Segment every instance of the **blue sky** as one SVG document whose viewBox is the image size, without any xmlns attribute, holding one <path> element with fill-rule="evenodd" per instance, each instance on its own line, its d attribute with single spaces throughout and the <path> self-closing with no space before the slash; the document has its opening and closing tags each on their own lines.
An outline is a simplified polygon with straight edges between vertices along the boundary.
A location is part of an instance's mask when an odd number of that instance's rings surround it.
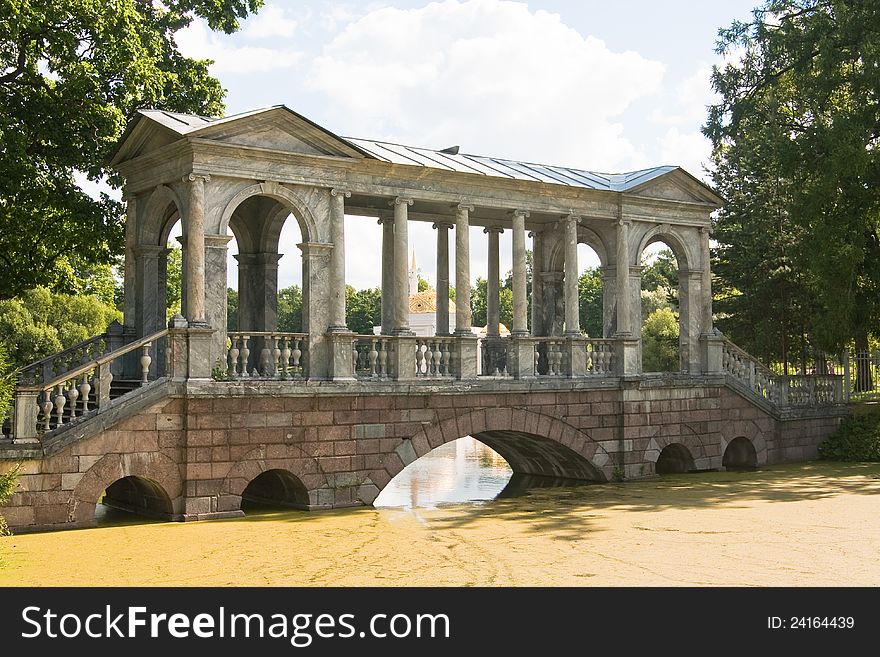
<svg viewBox="0 0 880 657">
<path fill-rule="evenodd" d="M 216 60 L 211 69 L 227 90 L 228 114 L 282 103 L 337 133 L 438 148 L 459 144 L 465 152 L 614 172 L 675 163 L 701 178 L 710 147 L 700 132 L 706 105 L 713 101 L 709 81 L 718 29 L 749 17 L 755 1 L 626 1 L 612 2 L 471 0 L 358 2 L 271 0 L 234 35 L 213 34 L 199 21 L 178 35 L 179 48 L 188 56 Z M 347 280 L 357 287 L 378 286 L 377 267 L 358 255 L 379 251 L 379 229 L 371 222 L 351 217 L 347 221 Z M 433 279 L 434 242 L 430 224 L 414 226 L 410 237 L 426 278 Z M 282 237 L 281 286 L 300 281 L 293 221 Z M 475 233 L 473 275 L 486 275 L 480 234 Z M 502 272 L 509 266 L 509 235 L 502 235 Z M 229 282 L 234 286 L 236 274 L 232 260 Z M 595 260 L 584 257 L 582 264 L 595 264 Z"/>
</svg>

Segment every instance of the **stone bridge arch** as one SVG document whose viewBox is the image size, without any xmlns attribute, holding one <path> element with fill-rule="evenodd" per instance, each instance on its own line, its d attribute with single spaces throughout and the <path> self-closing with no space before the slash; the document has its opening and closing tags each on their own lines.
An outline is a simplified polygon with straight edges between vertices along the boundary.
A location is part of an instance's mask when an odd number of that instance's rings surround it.
<svg viewBox="0 0 880 657">
<path fill-rule="evenodd" d="M 281 470 L 288 473 L 298 480 L 309 493 L 310 506 L 318 506 L 317 491 L 331 486 L 327 475 L 321 470 L 319 461 L 316 457 L 307 455 L 301 448 L 295 445 L 286 444 L 282 445 L 260 445 L 249 451 L 230 468 L 220 487 L 218 503 L 218 512 L 233 512 L 241 510 L 242 494 L 250 483 L 265 472 Z"/>
<path fill-rule="evenodd" d="M 678 444 L 686 448 L 693 460 L 695 470 L 706 470 L 720 468 L 723 448 L 719 450 L 719 445 L 711 441 L 708 436 L 702 434 L 690 428 L 685 424 L 681 424 L 681 435 L 656 435 L 650 439 L 644 453 L 644 462 L 654 470 L 661 453 L 668 446 Z M 640 476 L 649 476 L 656 473 L 652 471 L 638 474 Z"/>
<path fill-rule="evenodd" d="M 95 520 L 95 509 L 101 494 L 116 482 L 129 477 L 136 477 L 156 486 L 167 496 L 171 503 L 171 519 L 179 519 L 183 505 L 183 481 L 179 466 L 169 456 L 155 452 L 154 453 L 106 454 L 87 470 L 76 486 L 69 501 L 68 520 L 79 524 L 93 524 Z"/>
<path fill-rule="evenodd" d="M 757 465 L 766 465 L 768 456 L 766 439 L 762 430 L 753 420 L 732 420 L 722 424 L 720 435 L 720 454 L 723 454 L 730 443 L 735 439 L 741 437 L 746 439 L 751 443 L 755 450 L 756 454 Z"/>
<path fill-rule="evenodd" d="M 607 481 L 612 478 L 613 462 L 604 447 L 584 433 L 566 422 L 554 417 L 522 408 L 513 407 L 475 410 L 449 417 L 424 427 L 409 439 L 403 441 L 394 452 L 385 456 L 382 469 L 374 469 L 368 473 L 368 479 L 377 489 L 371 499 L 360 498 L 370 504 L 386 485 L 408 465 L 439 446 L 469 435 L 484 443 L 500 454 L 516 473 L 531 475 L 592 481 Z"/>
</svg>

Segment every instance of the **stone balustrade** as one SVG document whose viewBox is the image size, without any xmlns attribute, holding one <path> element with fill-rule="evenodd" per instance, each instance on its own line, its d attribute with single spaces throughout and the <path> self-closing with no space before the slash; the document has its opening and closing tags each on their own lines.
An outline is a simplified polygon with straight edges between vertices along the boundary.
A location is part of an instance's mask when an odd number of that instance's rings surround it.
<svg viewBox="0 0 880 657">
<path fill-rule="evenodd" d="M 26 385 L 37 385 L 51 380 L 71 370 L 87 363 L 99 357 L 107 352 L 110 341 L 107 334 L 100 334 L 55 354 L 40 360 L 21 369 L 18 375 L 19 381 Z"/>
<path fill-rule="evenodd" d="M 155 374 L 151 353 L 153 346 L 167 336 L 168 330 L 163 330 L 145 338 L 138 340 L 35 385 L 20 384 L 16 389 L 13 405 L 11 437 L 15 443 L 38 442 L 40 436 L 69 424 L 75 423 L 96 411 L 102 410 L 110 403 L 114 364 L 132 351 L 139 355 L 138 363 L 140 371 L 139 381 L 130 383 L 146 385 Z M 130 388 L 119 389 L 120 396 Z"/>
<path fill-rule="evenodd" d="M 603 376 L 613 375 L 617 364 L 615 357 L 615 339 L 601 339 L 589 338 L 586 347 L 587 358 L 586 369 L 588 375 Z"/>
<path fill-rule="evenodd" d="M 722 346 L 722 367 L 724 374 L 749 391 L 780 408 L 803 408 L 841 404 L 844 400 L 844 377 L 836 375 L 778 375 L 762 364 L 757 359 L 725 339 Z"/>
<path fill-rule="evenodd" d="M 356 378 L 363 380 L 387 380 L 389 376 L 389 355 L 391 338 L 387 336 L 370 336 L 364 335 L 354 337 L 352 349 L 353 367 Z"/>
<path fill-rule="evenodd" d="M 226 371 L 228 380 L 257 379 L 284 380 L 303 379 L 308 376 L 305 354 L 307 348 L 308 336 L 302 333 L 268 332 L 252 331 L 250 332 L 228 332 L 227 337 L 227 366 Z"/>
<path fill-rule="evenodd" d="M 454 366 L 454 352 L 455 340 L 450 337 L 437 336 L 433 338 L 416 338 L 415 368 L 416 378 L 429 379 L 441 379 L 455 376 Z"/>
</svg>

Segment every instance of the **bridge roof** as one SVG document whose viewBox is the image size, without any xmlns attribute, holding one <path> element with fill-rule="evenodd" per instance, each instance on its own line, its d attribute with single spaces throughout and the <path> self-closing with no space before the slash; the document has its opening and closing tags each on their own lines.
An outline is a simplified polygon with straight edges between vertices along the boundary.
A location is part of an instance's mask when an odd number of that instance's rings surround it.
<svg viewBox="0 0 880 657">
<path fill-rule="evenodd" d="M 121 138 L 114 162 L 118 159 L 124 143 L 139 119 L 146 118 L 181 136 L 199 137 L 221 125 L 240 121 L 266 113 L 281 111 L 289 114 L 344 148 L 367 158 L 391 163 L 494 177 L 614 192 L 625 192 L 638 188 L 652 180 L 676 171 L 680 172 L 702 187 L 716 201 L 722 200 L 712 188 L 680 167 L 667 165 L 621 173 L 608 173 L 463 153 L 456 147 L 438 150 L 369 139 L 339 136 L 281 104 L 220 118 L 216 118 L 152 109 L 140 110 Z"/>
</svg>

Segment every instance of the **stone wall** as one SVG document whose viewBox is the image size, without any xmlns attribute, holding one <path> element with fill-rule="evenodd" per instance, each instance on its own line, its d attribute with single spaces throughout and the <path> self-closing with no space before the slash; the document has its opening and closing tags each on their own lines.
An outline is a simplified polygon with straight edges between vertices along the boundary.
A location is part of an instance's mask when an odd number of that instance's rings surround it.
<svg viewBox="0 0 880 657">
<path fill-rule="evenodd" d="M 815 458 L 817 444 L 837 426 L 840 411 L 788 420 L 776 417 L 722 384 L 693 379 L 630 382 L 623 387 L 584 390 L 575 383 L 509 383 L 489 382 L 439 388 L 414 385 L 401 392 L 400 386 L 357 386 L 359 391 L 346 393 L 352 386 L 304 386 L 294 395 L 281 384 L 200 383 L 158 401 L 98 431 L 77 430 L 82 439 L 46 440 L 47 457 L 22 461 L 20 490 L 2 512 L 14 529 L 85 526 L 94 523 L 95 505 L 106 488 L 123 477 L 140 477 L 158 485 L 166 495 L 173 519 L 188 520 L 240 515 L 241 496 L 250 481 L 268 470 L 288 470 L 308 489 L 309 509 L 369 504 L 404 466 L 441 444 L 472 434 L 502 453 L 516 472 L 604 480 L 625 474 L 626 478 L 651 477 L 662 448 L 678 442 L 691 452 L 696 469 L 720 469 L 725 448 L 735 437 L 746 437 L 755 447 L 759 464 Z M 0 468 L 13 467 L 13 461 L 2 460 Z"/>
</svg>

